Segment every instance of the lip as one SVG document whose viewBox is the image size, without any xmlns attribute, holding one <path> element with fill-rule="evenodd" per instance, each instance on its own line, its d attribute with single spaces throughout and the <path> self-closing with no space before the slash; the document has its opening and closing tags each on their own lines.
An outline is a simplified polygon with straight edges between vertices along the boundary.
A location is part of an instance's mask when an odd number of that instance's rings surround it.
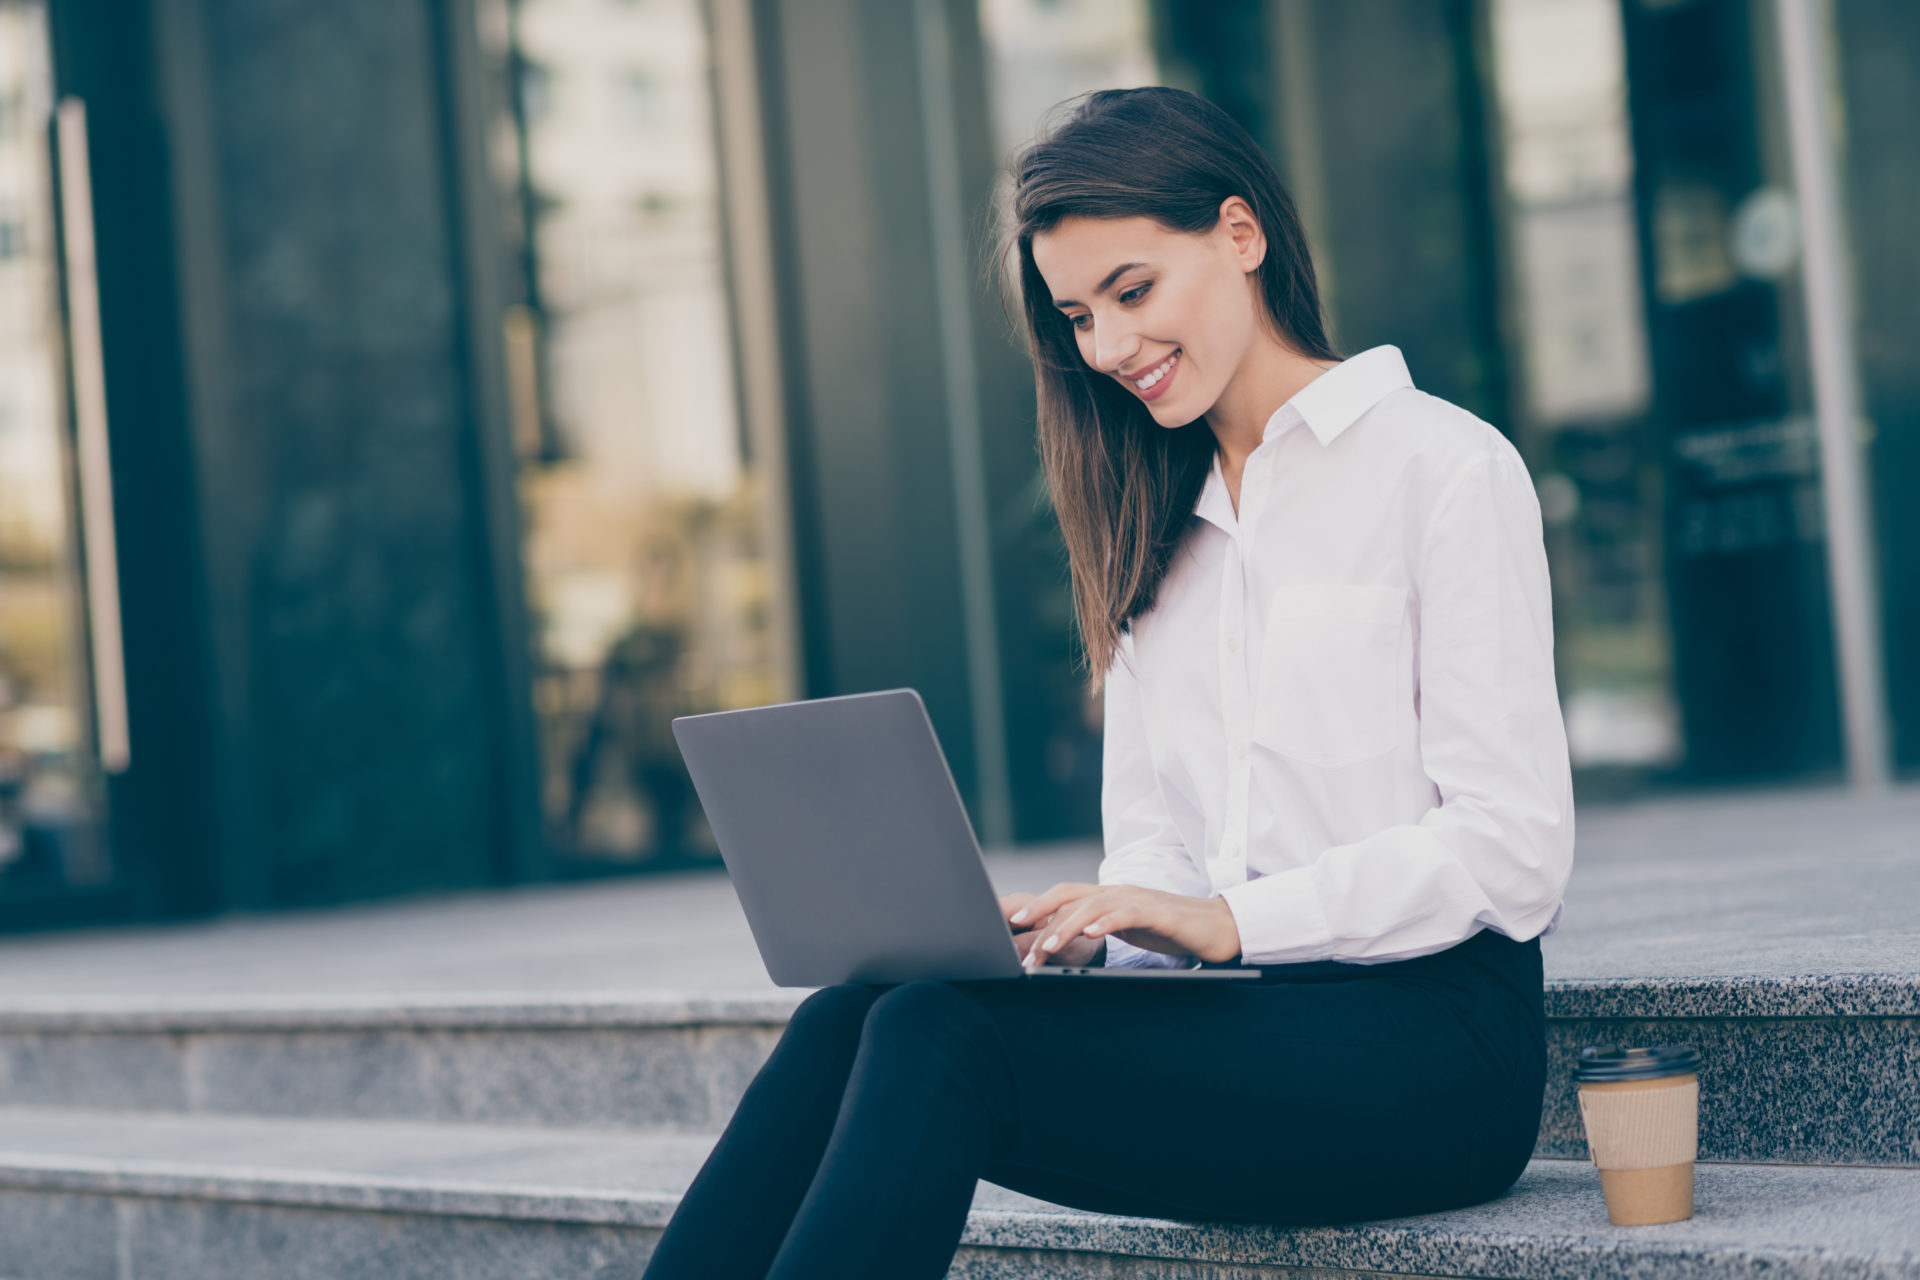
<svg viewBox="0 0 1920 1280">
<path fill-rule="evenodd" d="M 1184 354 L 1183 348 L 1176 348 L 1174 364 L 1163 377 L 1150 388 L 1142 390 L 1134 380 L 1128 378 L 1128 384 L 1143 401 L 1152 401 L 1162 397 L 1178 376 L 1183 366 Z M 1165 361 L 1157 361 L 1154 368 Z"/>
</svg>

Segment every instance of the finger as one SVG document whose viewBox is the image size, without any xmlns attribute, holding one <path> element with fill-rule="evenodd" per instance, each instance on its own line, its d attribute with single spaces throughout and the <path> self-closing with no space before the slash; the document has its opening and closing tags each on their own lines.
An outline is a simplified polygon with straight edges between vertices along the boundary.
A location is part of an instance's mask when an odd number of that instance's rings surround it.
<svg viewBox="0 0 1920 1280">
<path fill-rule="evenodd" d="M 1128 929 L 1139 928 L 1146 924 L 1149 914 L 1143 902 L 1124 899 L 1115 902 L 1086 922 L 1081 931 L 1085 937 L 1103 937 Z"/>
<path fill-rule="evenodd" d="M 1075 884 L 1060 883 L 1033 897 L 1011 918 L 1017 923 L 1029 923 L 1044 919 L 1061 905 L 1068 891 L 1083 887 Z"/>
<path fill-rule="evenodd" d="M 1004 917 L 1010 917 L 1015 912 L 1032 901 L 1035 895 L 1029 892 L 1018 892 L 999 896 L 998 902 Z"/>
<path fill-rule="evenodd" d="M 1057 884 L 1032 899 L 1010 918 L 1015 924 L 1041 920 L 1069 901 L 1100 891 L 1103 886 L 1072 882 Z"/>
<path fill-rule="evenodd" d="M 1030 922 L 1030 926 L 1016 934 L 1016 943 L 1020 948 L 1023 958 L 1034 953 L 1036 944 L 1050 935 L 1056 933 L 1055 923 L 1062 919 L 1066 909 L 1064 908 L 1034 922 Z M 1032 963 L 1044 963 L 1046 956 L 1042 953 L 1034 956 Z"/>
<path fill-rule="evenodd" d="M 1159 917 L 1163 895 L 1129 886 L 1113 886 L 1108 892 L 1085 900 L 1084 909 L 1075 920 L 1061 922 L 1081 936 L 1093 937 L 1111 934 L 1123 928 L 1134 927 Z"/>
<path fill-rule="evenodd" d="M 1059 947 L 1051 952 L 1043 952 L 1033 957 L 1032 963 L 1036 968 L 1051 965 L 1084 965 L 1095 962 L 1101 945 L 1098 941 L 1078 936 L 1063 939 Z"/>
<path fill-rule="evenodd" d="M 1042 919 L 1054 909 L 1047 896 L 1052 893 L 1051 889 L 1040 894 L 1027 896 L 1024 902 L 1018 903 L 1008 915 L 1009 923 L 1016 925 L 1032 925 L 1034 921 Z"/>
<path fill-rule="evenodd" d="M 1044 963 L 1046 957 L 1062 949 L 1076 937 L 1081 936 L 1081 929 L 1113 908 L 1105 894 L 1096 893 L 1076 901 L 1070 908 L 1060 911 L 1044 930 L 1035 930 L 1043 935 L 1035 945 L 1033 954 L 1039 958 L 1033 963 Z"/>
<path fill-rule="evenodd" d="M 1052 937 L 1054 942 L 1045 946 L 1037 945 L 1032 949 L 1032 964 L 1044 964 L 1048 956 L 1064 948 L 1077 934 L 1078 924 L 1068 925 L 1069 917 L 1085 918 L 1088 910 L 1086 903 L 1114 895 L 1115 887 L 1069 883 L 1055 888 L 1073 895 L 1057 909 L 1031 922 L 1031 931 L 1038 944 Z M 1030 909 L 1037 911 L 1037 907 L 1030 903 Z"/>
<path fill-rule="evenodd" d="M 1035 953 L 1044 957 L 1064 950 L 1077 938 L 1103 938 L 1127 929 L 1151 927 L 1151 902 L 1123 890 L 1086 898 L 1074 906 L 1057 913 L 1057 919 L 1035 931 L 1041 934 Z"/>
<path fill-rule="evenodd" d="M 1116 937 L 1136 948 L 1174 955 L 1192 955 L 1189 947 L 1177 940 L 1161 918 L 1135 904 L 1131 904 L 1113 915 L 1095 922 L 1086 936 L 1103 939 Z"/>
</svg>

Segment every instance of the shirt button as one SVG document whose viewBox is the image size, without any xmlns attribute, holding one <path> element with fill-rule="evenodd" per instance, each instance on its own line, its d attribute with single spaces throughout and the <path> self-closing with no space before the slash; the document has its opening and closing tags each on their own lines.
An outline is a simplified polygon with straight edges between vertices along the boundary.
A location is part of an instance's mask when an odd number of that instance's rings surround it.
<svg viewBox="0 0 1920 1280">
<path fill-rule="evenodd" d="M 1241 648 L 1241 639 L 1238 635 L 1230 634 L 1227 638 L 1226 644 L 1229 652 L 1237 654 Z"/>
<path fill-rule="evenodd" d="M 1235 742 L 1232 747 L 1231 752 L 1233 759 L 1237 761 L 1241 761 L 1245 759 L 1247 755 L 1247 749 L 1246 744 L 1239 742 Z"/>
</svg>

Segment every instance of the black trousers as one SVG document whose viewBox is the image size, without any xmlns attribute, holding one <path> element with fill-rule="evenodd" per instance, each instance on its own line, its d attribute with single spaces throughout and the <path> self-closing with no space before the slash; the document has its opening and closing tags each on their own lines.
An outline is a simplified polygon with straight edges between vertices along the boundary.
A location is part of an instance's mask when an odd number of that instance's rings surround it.
<svg viewBox="0 0 1920 1280">
<path fill-rule="evenodd" d="M 1541 947 L 1486 930 L 1436 955 L 1367 966 L 1326 961 L 1264 968 L 1261 982 L 1024 980 L 831 986 L 803 1001 L 657 1243 L 647 1280 L 943 1277 L 949 1269 L 979 1179 L 1076 1209 L 1162 1218 L 1314 1225 L 1397 1217 L 1483 1203 L 1513 1186 L 1533 1152 L 1544 1099 L 1545 1047 Z"/>
</svg>

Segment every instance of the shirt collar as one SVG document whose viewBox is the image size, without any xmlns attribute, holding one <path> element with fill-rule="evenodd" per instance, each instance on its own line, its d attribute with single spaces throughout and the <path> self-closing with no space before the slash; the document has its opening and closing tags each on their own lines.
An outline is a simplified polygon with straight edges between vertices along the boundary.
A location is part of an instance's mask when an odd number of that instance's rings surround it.
<svg viewBox="0 0 1920 1280">
<path fill-rule="evenodd" d="M 1324 447 L 1391 391 L 1414 386 L 1399 347 L 1388 344 L 1367 349 L 1326 370 L 1274 412 L 1263 431 L 1263 442 L 1276 439 L 1304 421 Z M 1236 519 L 1216 451 L 1208 478 L 1195 505 L 1194 514 L 1226 530 L 1234 529 Z"/>
<path fill-rule="evenodd" d="M 1414 386 L 1399 347 L 1385 343 L 1356 354 L 1320 374 L 1274 413 L 1263 432 L 1263 441 L 1273 439 L 1304 420 L 1324 447 L 1391 391 Z"/>
<path fill-rule="evenodd" d="M 1194 509 L 1194 515 L 1230 532 L 1234 527 L 1236 520 L 1231 499 L 1227 493 L 1217 448 L 1214 453 L 1211 469 Z"/>
</svg>

